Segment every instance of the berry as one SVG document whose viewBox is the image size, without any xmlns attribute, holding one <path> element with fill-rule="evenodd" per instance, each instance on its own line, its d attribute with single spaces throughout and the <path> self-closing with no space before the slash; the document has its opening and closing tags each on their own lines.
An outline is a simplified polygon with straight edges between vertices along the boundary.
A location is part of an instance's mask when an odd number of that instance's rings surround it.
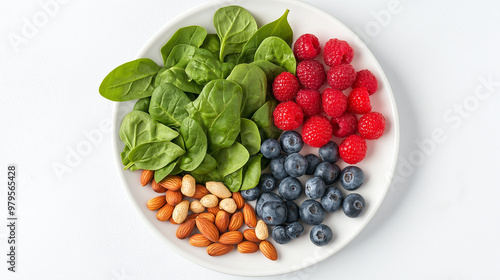
<svg viewBox="0 0 500 280">
<path fill-rule="evenodd" d="M 357 129 L 357 125 L 358 121 L 356 115 L 350 112 L 345 112 L 341 116 L 333 118 L 331 118 L 331 122 L 333 131 L 333 135 L 340 138 L 344 138 L 355 133 Z"/>
<path fill-rule="evenodd" d="M 308 166 L 306 170 L 306 175 L 313 175 L 316 168 L 321 162 L 321 159 L 317 156 L 313 154 L 307 154 L 305 157 L 308 163 Z"/>
<path fill-rule="evenodd" d="M 287 227 L 286 225 L 286 232 L 288 236 L 292 239 L 295 239 L 300 237 L 304 231 L 304 228 L 302 224 L 298 222 L 292 222 L 294 223 L 290 223 Z"/>
<path fill-rule="evenodd" d="M 314 173 L 314 176 L 322 179 L 326 185 L 328 185 L 332 184 L 337 181 L 341 172 L 340 167 L 335 164 L 333 164 L 329 162 L 321 162 L 317 167 Z"/>
<path fill-rule="evenodd" d="M 333 117 L 337 117 L 341 115 L 346 111 L 347 107 L 347 98 L 342 91 L 336 89 L 328 88 L 323 91 L 321 96 L 322 102 L 321 102 L 323 110 L 327 115 Z"/>
<path fill-rule="evenodd" d="M 265 158 L 272 159 L 278 157 L 281 153 L 281 147 L 279 143 L 276 139 L 270 138 L 271 139 L 266 139 L 261 145 L 260 151 Z"/>
<path fill-rule="evenodd" d="M 299 83 L 295 75 L 289 72 L 283 72 L 274 79 L 272 87 L 272 91 L 275 98 L 279 101 L 288 101 L 294 99 L 298 91 L 299 87 Z"/>
<path fill-rule="evenodd" d="M 305 192 L 306 196 L 312 199 L 317 199 L 322 197 L 324 193 L 326 188 L 325 183 L 321 178 L 317 177 L 312 177 L 306 182 L 305 187 Z"/>
<path fill-rule="evenodd" d="M 358 217 L 362 212 L 365 207 L 365 202 L 364 198 L 360 195 L 356 193 L 352 193 L 348 195 L 347 195 L 344 200 L 342 204 L 342 206 L 343 210 L 346 215 L 347 216 L 353 218 Z"/>
<path fill-rule="evenodd" d="M 278 193 L 285 199 L 290 200 L 294 200 L 299 198 L 302 193 L 303 189 L 301 182 L 296 178 L 292 177 L 287 177 L 280 182 L 278 189 Z"/>
<path fill-rule="evenodd" d="M 274 123 L 276 127 L 282 130 L 293 130 L 297 128 L 302 124 L 304 115 L 299 105 L 292 101 L 287 101 L 277 105 L 273 112 Z"/>
<path fill-rule="evenodd" d="M 287 223 L 296 222 L 299 220 L 299 208 L 297 204 L 292 201 L 284 201 L 285 205 L 287 208 L 287 218 L 285 222 Z"/>
<path fill-rule="evenodd" d="M 322 109 L 321 100 L 321 94 L 317 90 L 309 89 L 302 89 L 298 91 L 296 98 L 296 102 L 301 108 L 305 116 L 309 117 L 320 114 Z"/>
<path fill-rule="evenodd" d="M 331 67 L 342 64 L 347 64 L 351 62 L 353 58 L 353 50 L 351 46 L 345 41 L 336 39 L 331 39 L 327 41 L 324 47 L 324 52 L 323 54 L 325 63 Z"/>
<path fill-rule="evenodd" d="M 259 180 L 258 187 L 259 188 L 261 192 L 269 192 L 273 191 L 276 187 L 277 186 L 276 179 L 273 175 L 268 173 L 263 173 L 265 174 L 262 174 Z"/>
<path fill-rule="evenodd" d="M 253 201 L 257 199 L 261 195 L 261 191 L 260 188 L 256 187 L 253 187 L 255 188 L 240 191 L 242 197 L 247 201 Z"/>
<path fill-rule="evenodd" d="M 310 238 L 313 244 L 317 246 L 324 246 L 328 244 L 332 239 L 333 237 L 333 233 L 330 227 L 324 224 L 319 224 L 321 225 L 317 225 L 312 228 L 310 234 Z"/>
<path fill-rule="evenodd" d="M 312 147 L 320 147 L 324 145 L 331 139 L 332 135 L 332 127 L 330 121 L 325 116 L 317 115 L 309 118 L 304 124 L 302 130 L 302 137 L 305 143 Z"/>
<path fill-rule="evenodd" d="M 358 130 L 360 134 L 363 138 L 371 140 L 380 138 L 383 134 L 385 130 L 385 119 L 381 113 L 375 112 L 371 112 L 362 116 L 358 122 Z"/>
<path fill-rule="evenodd" d="M 279 180 L 281 180 L 287 177 L 288 177 L 288 173 L 285 171 L 284 164 L 287 157 L 287 155 L 283 154 L 282 154 L 276 158 L 271 160 L 270 167 L 271 172 L 274 177 Z"/>
<path fill-rule="evenodd" d="M 319 155 L 322 160 L 327 162 L 334 163 L 338 161 L 340 157 L 339 158 L 338 146 L 335 142 L 329 141 L 329 142 L 320 148 L 318 152 Z"/>
<path fill-rule="evenodd" d="M 326 75 L 324 67 L 319 61 L 313 60 L 304 60 L 297 65 L 296 72 L 297 77 L 300 83 L 306 88 L 318 90 L 325 82 L 326 78 Z"/>
<path fill-rule="evenodd" d="M 307 199 L 309 200 L 305 200 L 300 206 L 299 209 L 299 213 L 301 220 L 310 225 L 317 225 L 322 223 L 324 219 L 324 211 L 321 205 L 318 201 L 311 199 Z"/>
<path fill-rule="evenodd" d="M 311 34 L 302 34 L 295 42 L 293 48 L 293 52 L 299 61 L 300 60 L 312 59 L 316 57 L 321 51 L 321 47 L 318 39 L 315 35 Z"/>
<path fill-rule="evenodd" d="M 342 171 L 340 177 L 340 182 L 343 188 L 350 191 L 358 189 L 363 183 L 364 181 L 364 173 L 359 167 L 355 166 L 346 166 Z"/>
<path fill-rule="evenodd" d="M 289 243 L 292 239 L 287 235 L 285 226 L 279 225 L 277 226 L 275 226 L 272 231 L 272 237 L 276 243 L 280 244 L 284 244 Z"/>
<path fill-rule="evenodd" d="M 287 215 L 287 210 L 285 204 L 281 201 L 267 201 L 262 204 L 261 215 L 262 213 L 262 219 L 267 225 L 271 225 L 273 226 L 281 224 L 286 221 Z"/>
<path fill-rule="evenodd" d="M 367 88 L 368 92 L 370 95 L 376 92 L 378 88 L 378 83 L 376 78 L 371 71 L 365 69 L 357 72 L 356 77 L 356 79 L 352 85 L 353 88 L 359 87 L 363 87 Z"/>
<path fill-rule="evenodd" d="M 356 78 L 356 72 L 353 67 L 349 64 L 343 64 L 335 66 L 330 68 L 327 74 L 327 81 L 329 86 L 336 89 L 343 90 L 348 89 L 352 85 Z"/>
<path fill-rule="evenodd" d="M 284 166 L 285 170 L 290 176 L 295 177 L 299 177 L 305 174 L 307 167 L 307 161 L 304 156 L 298 153 L 293 153 L 288 156 L 285 161 Z"/>
<path fill-rule="evenodd" d="M 342 193 L 339 188 L 331 186 L 327 188 L 324 194 L 321 199 L 321 204 L 325 211 L 330 212 L 330 213 L 334 212 L 339 209 L 342 205 L 343 197 L 344 197 Z"/>
<path fill-rule="evenodd" d="M 348 96 L 347 105 L 347 111 L 351 112 L 355 114 L 363 114 L 367 113 L 371 111 L 371 105 L 368 92 L 366 88 L 362 87 L 360 88 L 354 88 L 350 93 Z"/>
<path fill-rule="evenodd" d="M 283 200 L 278 194 L 270 192 L 264 192 L 266 193 L 262 193 L 261 195 L 258 199 L 255 206 L 255 211 L 257 215 L 258 216 L 262 218 L 262 207 L 265 202 L 272 201 L 283 202 Z"/>
<path fill-rule="evenodd" d="M 284 132 L 283 132 L 280 138 L 280 142 L 282 150 L 286 153 L 290 154 L 292 153 L 296 153 L 300 152 L 302 148 L 304 143 L 301 136 L 298 132 L 294 131 L 286 131 Z"/>
<path fill-rule="evenodd" d="M 339 146 L 339 150 L 340 156 L 343 160 L 345 162 L 349 164 L 355 164 L 363 160 L 366 154 L 367 148 L 366 140 L 360 136 L 356 135 L 350 135 L 342 141 Z"/>
</svg>

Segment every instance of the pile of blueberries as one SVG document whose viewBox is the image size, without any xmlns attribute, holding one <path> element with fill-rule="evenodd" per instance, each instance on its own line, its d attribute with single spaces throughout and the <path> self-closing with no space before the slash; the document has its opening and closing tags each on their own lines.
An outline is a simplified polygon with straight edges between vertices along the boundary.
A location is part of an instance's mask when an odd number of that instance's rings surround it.
<svg viewBox="0 0 500 280">
<path fill-rule="evenodd" d="M 335 164 L 339 159 L 338 145 L 331 141 L 318 150 L 319 157 L 313 154 L 304 156 L 299 153 L 304 145 L 301 135 L 295 131 L 284 131 L 281 136 L 279 142 L 275 139 L 266 139 L 261 146 L 261 152 L 265 158 L 271 159 L 270 166 L 271 173 L 262 174 L 258 186 L 252 189 L 241 191 L 242 196 L 249 201 L 257 200 L 255 209 L 257 215 L 268 225 L 273 226 L 272 237 L 278 244 L 285 244 L 301 236 L 304 231 L 304 227 L 298 220 L 314 226 L 310 233 L 310 239 L 316 246 L 323 246 L 329 243 L 333 237 L 333 233 L 330 227 L 322 223 L 326 212 L 334 212 L 341 208 L 347 217 L 355 218 L 361 214 L 365 206 L 365 201 L 363 197 L 355 192 L 344 196 L 340 189 L 331 185 L 338 181 L 345 190 L 352 191 L 357 189 L 364 183 L 364 173 L 358 166 L 348 166 L 342 170 Z M 308 198 L 299 206 L 293 201 L 300 197 L 303 191 Z M 304 175 L 313 175 L 303 186 L 297 178 Z M 271 192 L 278 186 L 278 194 Z"/>
</svg>

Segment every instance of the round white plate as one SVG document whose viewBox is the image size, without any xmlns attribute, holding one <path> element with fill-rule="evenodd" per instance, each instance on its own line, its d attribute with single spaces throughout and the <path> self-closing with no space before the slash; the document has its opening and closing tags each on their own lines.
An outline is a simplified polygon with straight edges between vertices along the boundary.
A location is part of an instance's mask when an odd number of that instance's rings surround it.
<svg viewBox="0 0 500 280">
<path fill-rule="evenodd" d="M 332 228 L 335 237 L 327 246 L 317 247 L 311 243 L 309 236 L 310 226 L 306 226 L 303 236 L 284 245 L 280 245 L 271 240 L 278 250 L 279 259 L 273 262 L 264 257 L 261 253 L 247 254 L 240 254 L 236 250 L 223 256 L 215 257 L 208 256 L 205 249 L 191 246 L 187 240 L 178 240 L 175 236 L 176 226 L 168 222 L 161 222 L 156 219 L 156 211 L 149 211 L 145 205 L 149 199 L 158 195 L 149 188 L 142 188 L 139 183 L 140 171 L 132 172 L 122 169 L 120 154 L 124 146 L 118 136 L 119 126 L 124 115 L 131 111 L 135 101 L 118 103 L 115 108 L 114 121 L 114 145 L 116 161 L 121 179 L 132 203 L 146 223 L 168 246 L 187 259 L 212 270 L 236 275 L 253 276 L 275 275 L 295 271 L 322 261 L 337 252 L 357 236 L 374 215 L 382 202 L 389 187 L 396 164 L 399 144 L 399 126 L 395 101 L 387 79 L 377 61 L 370 51 L 354 33 L 340 22 L 328 14 L 308 4 L 299 1 L 281 0 L 219 1 L 208 2 L 193 8 L 170 21 L 149 40 L 138 54 L 137 58 L 148 57 L 162 65 L 160 49 L 178 28 L 190 25 L 199 25 L 205 27 L 209 33 L 215 33 L 212 20 L 215 11 L 223 6 L 232 5 L 239 5 L 247 9 L 256 19 L 260 26 L 279 18 L 288 8 L 290 12 L 288 18 L 294 33 L 294 39 L 305 33 L 313 33 L 318 37 L 322 45 L 330 38 L 338 38 L 347 41 L 354 48 L 354 58 L 352 64 L 356 70 L 369 69 L 374 73 L 379 82 L 379 90 L 371 96 L 373 110 L 380 112 L 385 116 L 387 122 L 385 134 L 378 140 L 368 142 L 368 152 L 366 158 L 358 165 L 364 170 L 366 178 L 364 185 L 356 191 L 366 199 L 366 208 L 359 218 L 347 218 L 341 210 L 331 214 L 327 213 L 324 222 Z M 302 153 L 315 152 L 315 149 L 305 148 Z M 341 169 L 346 164 L 339 163 Z M 304 194 L 299 202 L 305 199 Z M 338 144 L 340 139 L 334 139 Z M 302 178 L 303 183 L 308 178 Z"/>
</svg>

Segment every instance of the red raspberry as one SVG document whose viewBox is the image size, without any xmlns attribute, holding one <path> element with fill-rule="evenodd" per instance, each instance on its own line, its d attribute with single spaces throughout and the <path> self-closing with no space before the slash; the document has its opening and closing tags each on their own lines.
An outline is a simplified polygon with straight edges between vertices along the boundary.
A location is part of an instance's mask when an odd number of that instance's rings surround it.
<svg viewBox="0 0 500 280">
<path fill-rule="evenodd" d="M 366 154 L 367 148 L 367 144 L 365 139 L 358 135 L 353 134 L 349 136 L 343 140 L 339 146 L 339 150 L 340 156 L 346 163 L 351 164 L 355 164 L 363 160 Z"/>
<path fill-rule="evenodd" d="M 304 60 L 313 59 L 319 54 L 321 49 L 320 44 L 318 39 L 315 35 L 311 34 L 303 34 L 298 38 L 294 44 L 293 48 L 293 52 L 298 60 Z"/>
<path fill-rule="evenodd" d="M 383 115 L 377 112 L 371 112 L 364 115 L 359 119 L 358 126 L 358 130 L 360 134 L 363 138 L 371 140 L 376 139 L 382 136 L 385 130 L 385 119 Z"/>
<path fill-rule="evenodd" d="M 346 111 L 347 105 L 347 98 L 342 91 L 336 89 L 328 88 L 323 91 L 322 96 L 322 103 L 323 111 L 329 116 L 333 117 L 337 117 L 341 115 Z"/>
<path fill-rule="evenodd" d="M 360 88 L 354 88 L 348 96 L 347 111 L 357 114 L 363 114 L 367 113 L 371 111 L 371 105 L 369 97 L 368 91 L 366 88 L 362 87 Z"/>
<path fill-rule="evenodd" d="M 378 83 L 376 78 L 370 70 L 364 69 L 365 70 L 360 70 L 356 75 L 356 79 L 352 85 L 353 88 L 360 87 L 366 87 L 370 95 L 376 92 L 378 88 Z"/>
<path fill-rule="evenodd" d="M 331 88 L 335 88 L 340 90 L 344 90 L 348 88 L 352 85 L 356 78 L 356 72 L 353 67 L 349 64 L 342 64 L 340 65 L 334 66 L 329 69 L 327 76 L 327 81 Z"/>
<path fill-rule="evenodd" d="M 355 114 L 349 112 L 345 112 L 345 113 L 338 117 L 332 118 L 331 121 L 332 126 L 333 130 L 333 135 L 340 138 L 344 138 L 355 133 L 358 125 L 358 120 Z"/>
<path fill-rule="evenodd" d="M 323 54 L 325 63 L 331 67 L 342 64 L 347 64 L 351 62 L 353 58 L 353 50 L 351 46 L 345 41 L 336 39 L 331 39 L 327 41 L 324 47 L 324 52 Z"/>
<path fill-rule="evenodd" d="M 303 123 L 303 119 L 304 115 L 300 107 L 295 102 L 291 101 L 287 101 L 279 104 L 278 105 L 273 112 L 274 122 L 276 127 L 282 130 L 293 130 L 298 128 Z"/>
<path fill-rule="evenodd" d="M 318 148 L 323 146 L 329 142 L 332 136 L 332 127 L 328 119 L 325 116 L 317 115 L 309 118 L 304 124 L 302 130 L 302 135 L 303 141 L 307 144 L 312 147 L 318 147 Z"/>
<path fill-rule="evenodd" d="M 274 79 L 272 87 L 273 94 L 278 101 L 286 101 L 293 100 L 295 97 L 299 88 L 299 83 L 296 77 L 292 73 L 288 72 L 283 72 Z"/>
<path fill-rule="evenodd" d="M 301 107 L 304 114 L 304 115 L 308 117 L 320 114 L 321 112 L 321 95 L 318 91 L 311 89 L 303 89 L 298 91 L 296 98 L 296 103 Z"/>
<path fill-rule="evenodd" d="M 326 79 L 326 75 L 324 67 L 319 61 L 313 60 L 304 60 L 299 63 L 296 70 L 297 72 L 297 76 L 299 81 L 304 87 L 317 90 L 323 85 Z"/>
</svg>

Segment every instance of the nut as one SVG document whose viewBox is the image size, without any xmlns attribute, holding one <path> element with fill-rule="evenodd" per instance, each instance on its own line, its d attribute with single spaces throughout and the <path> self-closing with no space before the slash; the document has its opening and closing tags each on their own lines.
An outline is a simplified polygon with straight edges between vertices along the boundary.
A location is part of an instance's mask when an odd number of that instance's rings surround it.
<svg viewBox="0 0 500 280">
<path fill-rule="evenodd" d="M 158 184 L 154 178 L 151 183 L 151 186 L 154 192 L 155 191 L 157 193 L 164 193 L 168 190 L 167 189 Z"/>
<path fill-rule="evenodd" d="M 181 193 L 188 197 L 192 197 L 195 193 L 196 189 L 196 183 L 195 178 L 188 174 L 187 174 L 182 178 L 181 187 Z"/>
<path fill-rule="evenodd" d="M 173 206 L 175 206 L 181 202 L 182 200 L 182 193 L 179 191 L 166 190 L 166 199 L 167 203 Z"/>
<path fill-rule="evenodd" d="M 211 244 L 213 243 L 213 242 L 209 240 L 204 236 L 203 235 L 198 233 L 199 234 L 195 234 L 190 237 L 189 242 L 192 246 L 199 247 L 206 247 Z M 258 245 L 257 248 L 258 250 Z"/>
<path fill-rule="evenodd" d="M 179 239 L 184 239 L 190 236 L 195 226 L 195 220 L 193 219 L 189 219 L 187 220 L 181 224 L 179 226 L 176 231 L 176 237 Z"/>
<path fill-rule="evenodd" d="M 219 211 L 216 216 L 215 219 L 215 224 L 221 234 L 225 232 L 227 229 L 230 221 L 230 217 L 228 213 L 224 211 Z"/>
<path fill-rule="evenodd" d="M 218 182 L 210 181 L 211 182 L 206 182 L 206 187 L 210 192 L 211 193 L 222 199 L 231 197 L 232 195 L 230 191 L 222 182 Z"/>
<path fill-rule="evenodd" d="M 161 195 L 163 196 L 158 196 L 151 199 L 147 202 L 147 205 L 148 209 L 152 211 L 157 210 L 164 206 L 166 204 L 166 200 L 165 195 Z"/>
<path fill-rule="evenodd" d="M 235 212 L 237 208 L 237 206 L 233 198 L 226 198 L 222 200 L 221 200 L 219 204 L 219 208 L 231 214 Z"/>
<path fill-rule="evenodd" d="M 186 218 L 188 214 L 189 206 L 189 201 L 185 200 L 184 200 L 175 206 L 175 207 L 172 214 L 173 221 L 179 224 L 183 223 Z"/>
<path fill-rule="evenodd" d="M 203 212 L 205 213 L 201 213 L 200 212 L 199 217 L 202 218 L 206 219 L 212 223 L 215 223 L 215 215 L 211 213 L 207 212 Z"/>
<path fill-rule="evenodd" d="M 234 246 L 233 245 L 229 245 L 218 243 L 213 243 L 207 247 L 207 253 L 211 256 L 218 256 L 226 254 L 233 250 Z"/>
<path fill-rule="evenodd" d="M 205 207 L 210 208 L 216 207 L 218 205 L 219 201 L 217 197 L 218 196 L 216 196 L 212 194 L 208 194 L 206 195 L 200 199 L 200 203 Z"/>
<path fill-rule="evenodd" d="M 195 213 L 200 213 L 204 211 L 205 211 L 205 207 L 201 204 L 199 200 L 195 200 L 191 202 L 190 206 L 190 210 Z"/>
<path fill-rule="evenodd" d="M 254 229 L 245 229 L 243 232 L 244 238 L 249 241 L 257 243 L 261 242 L 261 240 L 257 238 L 256 234 Z"/>
<path fill-rule="evenodd" d="M 145 186 L 151 182 L 154 176 L 154 171 L 150 170 L 143 170 L 141 174 L 140 181 L 141 185 L 144 186 Z"/>
<path fill-rule="evenodd" d="M 247 226 L 252 228 L 256 226 L 257 220 L 255 212 L 252 206 L 247 203 L 246 203 L 244 207 L 243 208 L 244 221 Z"/>
<path fill-rule="evenodd" d="M 182 183 L 182 178 L 179 176 L 172 176 L 170 175 L 166 177 L 159 182 L 158 182 L 161 186 L 165 188 L 173 191 L 177 191 L 180 190 Z"/>
<path fill-rule="evenodd" d="M 215 216 L 219 211 L 223 211 L 221 210 L 217 207 L 207 207 L 206 210 L 210 213 L 214 214 Z"/>
<path fill-rule="evenodd" d="M 243 216 L 242 212 L 237 212 L 233 214 L 231 218 L 228 226 L 228 230 L 231 231 L 237 230 L 242 226 L 243 222 Z"/>
<path fill-rule="evenodd" d="M 254 253 L 259 250 L 259 245 L 253 242 L 249 241 L 243 241 L 237 245 L 237 250 L 241 253 Z"/>
<path fill-rule="evenodd" d="M 259 248 L 264 255 L 269 259 L 274 261 L 277 260 L 278 256 L 277 252 L 273 244 L 268 241 L 265 240 L 261 242 L 260 241 Z"/>
<path fill-rule="evenodd" d="M 191 197 L 195 199 L 200 199 L 204 196 L 208 194 L 210 194 L 209 193 L 208 189 L 205 186 L 198 184 L 197 183 L 196 188 L 194 195 Z"/>
<path fill-rule="evenodd" d="M 219 231 L 215 225 L 207 220 L 202 218 L 197 217 L 195 220 L 196 221 L 196 225 L 201 234 L 202 234 L 208 239 L 213 242 L 217 242 L 219 238 Z"/>
<path fill-rule="evenodd" d="M 232 197 L 234 200 L 237 206 L 237 209 L 241 209 L 243 208 L 245 203 L 245 199 L 242 196 L 240 192 L 234 192 L 233 194 L 232 192 Z"/>
<path fill-rule="evenodd" d="M 269 233 L 268 232 L 268 228 L 266 224 L 265 224 L 263 220 L 259 220 L 256 225 L 255 230 L 256 237 L 261 240 L 263 240 L 267 239 Z"/>
<path fill-rule="evenodd" d="M 227 232 L 226 232 L 220 236 L 219 241 L 220 243 L 225 244 L 234 245 L 240 243 L 243 239 L 243 234 L 239 231 L 229 231 Z"/>
<path fill-rule="evenodd" d="M 156 216 L 159 221 L 167 221 L 171 216 L 173 212 L 174 206 L 168 205 L 170 204 L 166 204 L 161 208 L 159 209 Z"/>
</svg>

